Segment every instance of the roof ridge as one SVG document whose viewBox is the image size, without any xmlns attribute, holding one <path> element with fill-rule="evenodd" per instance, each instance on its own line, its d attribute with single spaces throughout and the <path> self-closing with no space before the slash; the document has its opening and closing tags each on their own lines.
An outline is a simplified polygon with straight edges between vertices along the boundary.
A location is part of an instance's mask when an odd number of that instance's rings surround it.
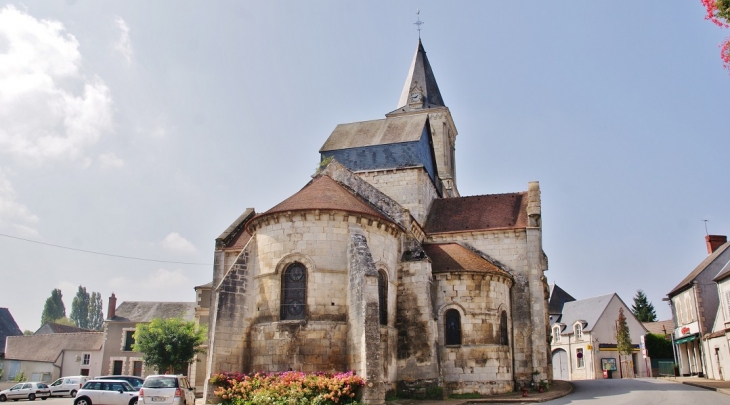
<svg viewBox="0 0 730 405">
<path fill-rule="evenodd" d="M 462 199 L 479 197 L 498 196 L 506 195 L 519 194 L 525 194 L 528 192 L 526 191 L 519 191 L 515 192 L 500 193 L 488 194 L 484 194 L 465 196 L 453 197 L 447 198 L 449 199 Z"/>
</svg>

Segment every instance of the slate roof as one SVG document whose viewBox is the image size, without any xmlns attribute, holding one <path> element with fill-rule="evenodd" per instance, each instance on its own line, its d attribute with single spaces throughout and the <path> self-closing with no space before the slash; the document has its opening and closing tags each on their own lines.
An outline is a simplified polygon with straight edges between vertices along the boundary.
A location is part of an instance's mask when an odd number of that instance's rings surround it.
<svg viewBox="0 0 730 405">
<path fill-rule="evenodd" d="M 706 257 L 695 269 L 691 272 L 672 290 L 666 295 L 670 296 L 670 297 L 683 290 L 687 287 L 691 285 L 692 281 L 698 276 L 712 263 L 730 246 L 730 242 L 727 242 L 718 248 L 711 254 Z M 723 273 L 725 271 L 723 269 L 718 273 Z M 716 277 L 721 275 L 719 274 Z"/>
<path fill-rule="evenodd" d="M 337 126 L 321 148 L 319 152 L 365 147 L 369 146 L 409 142 L 416 142 L 421 139 L 428 116 L 427 114 L 412 115 L 397 117 L 391 117 L 383 119 L 343 124 Z"/>
<path fill-rule="evenodd" d="M 548 308 L 548 314 L 561 314 L 563 310 L 564 304 L 567 302 L 576 301 L 576 299 L 566 292 L 561 288 L 554 283 L 550 285 Z"/>
<path fill-rule="evenodd" d="M 430 64 L 426 55 L 426 52 L 419 37 L 417 49 L 415 54 L 398 103 L 397 109 L 404 108 L 409 111 L 408 105 L 410 98 L 411 90 L 416 86 L 422 88 L 424 103 L 423 108 L 441 107 L 445 105 Z"/>
<path fill-rule="evenodd" d="M 456 243 L 445 243 L 441 244 L 424 244 L 422 246 L 427 255 L 432 260 L 432 273 L 458 272 L 462 271 L 492 273 L 511 278 L 511 275 L 494 264 L 468 249 Z"/>
<path fill-rule="evenodd" d="M 0 353 L 3 353 L 5 349 L 5 343 L 6 337 L 13 336 L 19 336 L 23 334 L 11 314 L 7 308 L 0 308 Z"/>
<path fill-rule="evenodd" d="M 357 197 L 331 178 L 327 176 L 320 176 L 309 182 L 306 186 L 296 193 L 279 204 L 262 214 L 257 215 L 256 218 L 275 213 L 283 213 L 291 211 L 311 210 L 315 209 L 324 210 L 336 210 L 362 214 L 391 221 L 374 208 Z"/>
<path fill-rule="evenodd" d="M 617 294 L 613 293 L 596 297 L 568 302 L 564 304 L 560 323 L 567 325 L 563 333 L 572 333 L 572 325 L 579 320 L 584 322 L 583 330 L 588 331 L 592 330 L 598 320 L 605 310 L 611 300 Z"/>
<path fill-rule="evenodd" d="M 650 333 L 664 335 L 673 333 L 675 328 L 675 324 L 673 320 L 664 320 L 666 321 L 650 322 L 643 322 L 642 324 Z"/>
<path fill-rule="evenodd" d="M 110 321 L 125 322 L 149 322 L 153 319 L 157 318 L 164 319 L 179 317 L 186 321 L 194 321 L 194 317 L 196 302 L 148 302 L 126 301 L 120 304 L 116 309 L 114 318 Z"/>
<path fill-rule="evenodd" d="M 93 351 L 101 349 L 104 339 L 104 332 L 86 332 L 84 333 L 70 333 L 48 334 L 8 337 L 7 342 L 7 350 L 5 354 L 5 359 L 47 362 L 55 362 L 59 357 L 63 350 L 84 351 Z"/>
<path fill-rule="evenodd" d="M 48 322 L 40 327 L 34 334 L 64 333 L 71 333 L 92 332 L 92 330 L 87 329 L 73 326 L 58 324 L 59 323 Z"/>
<path fill-rule="evenodd" d="M 248 221 L 255 216 L 255 210 L 252 208 L 248 208 L 216 239 L 216 248 L 241 249 L 247 244 L 251 237 L 251 234 L 246 231 L 245 226 Z"/>
<path fill-rule="evenodd" d="M 444 198 L 433 200 L 424 229 L 427 234 L 463 232 L 483 230 L 526 228 L 528 223 L 527 218 L 527 191 L 515 193 L 486 195 L 452 198 Z"/>
<path fill-rule="evenodd" d="M 719 282 L 729 277 L 730 277 L 730 261 L 728 261 L 716 276 L 713 280 L 715 282 Z M 730 242 L 729 242 L 724 245 L 726 245 L 730 244 Z M 718 250 L 720 249 L 719 247 Z"/>
</svg>

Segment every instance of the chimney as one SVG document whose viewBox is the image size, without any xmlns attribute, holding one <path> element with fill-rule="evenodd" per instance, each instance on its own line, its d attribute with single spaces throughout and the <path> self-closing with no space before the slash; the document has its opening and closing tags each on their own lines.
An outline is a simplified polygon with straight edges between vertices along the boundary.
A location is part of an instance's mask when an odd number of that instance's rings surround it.
<svg viewBox="0 0 730 405">
<path fill-rule="evenodd" d="M 115 317 L 116 301 L 117 301 L 114 293 L 113 292 L 109 299 L 108 310 L 108 314 L 107 319 L 111 320 Z"/>
<path fill-rule="evenodd" d="M 727 242 L 727 236 L 723 235 L 708 235 L 705 237 L 708 254 L 712 254 L 716 250 Z"/>
</svg>

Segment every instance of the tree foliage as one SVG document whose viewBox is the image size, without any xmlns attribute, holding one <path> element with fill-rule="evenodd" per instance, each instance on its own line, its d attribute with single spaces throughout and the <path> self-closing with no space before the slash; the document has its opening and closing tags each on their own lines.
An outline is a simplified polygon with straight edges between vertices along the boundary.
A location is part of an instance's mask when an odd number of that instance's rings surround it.
<svg viewBox="0 0 730 405">
<path fill-rule="evenodd" d="M 619 313 L 617 321 L 617 333 L 616 331 L 617 348 L 618 352 L 623 355 L 629 355 L 633 353 L 633 346 L 631 342 L 630 332 L 627 323 L 626 318 L 623 312 L 623 308 L 619 308 Z"/>
<path fill-rule="evenodd" d="M 705 19 L 711 21 L 718 26 L 722 28 L 730 28 L 730 0 L 701 0 L 702 3 L 706 10 L 706 14 Z M 720 45 L 721 51 L 721 58 L 726 69 L 730 70 L 730 37 L 724 40 Z"/>
<path fill-rule="evenodd" d="M 90 298 L 88 306 L 88 321 L 87 325 L 88 329 L 95 330 L 102 330 L 104 318 L 103 311 L 103 306 L 100 293 L 96 292 L 92 292 Z"/>
<path fill-rule="evenodd" d="M 70 319 L 74 321 L 76 327 L 87 329 L 88 327 L 88 318 L 89 312 L 90 296 L 85 287 L 79 286 L 76 294 L 72 302 L 72 307 L 70 315 Z"/>
<path fill-rule="evenodd" d="M 67 326 L 73 326 L 73 327 L 77 326 L 75 322 L 69 318 L 67 317 L 63 317 L 53 321 L 54 323 Z"/>
<path fill-rule="evenodd" d="M 196 354 L 206 352 L 202 346 L 207 337 L 207 329 L 203 326 L 199 327 L 193 321 L 185 321 L 180 318 L 172 318 L 164 320 L 157 318 L 146 324 L 137 324 L 134 336 L 135 342 L 132 349 L 143 354 L 143 360 L 148 367 L 156 368 L 160 372 L 174 372 L 185 368 L 194 361 Z"/>
<path fill-rule="evenodd" d="M 674 357 L 672 346 L 672 343 L 665 338 L 664 335 L 649 333 L 645 335 L 645 343 L 648 354 L 652 359 L 673 359 Z"/>
<path fill-rule="evenodd" d="M 649 302 L 643 290 L 639 289 L 636 294 L 634 298 L 634 303 L 631 309 L 632 312 L 640 322 L 656 322 L 657 318 L 655 310 L 652 303 Z"/>
<path fill-rule="evenodd" d="M 46 300 L 42 314 L 41 321 L 41 326 L 49 322 L 52 322 L 58 319 L 66 316 L 65 306 L 62 299 L 62 293 L 60 289 L 53 289 L 50 297 Z"/>
</svg>

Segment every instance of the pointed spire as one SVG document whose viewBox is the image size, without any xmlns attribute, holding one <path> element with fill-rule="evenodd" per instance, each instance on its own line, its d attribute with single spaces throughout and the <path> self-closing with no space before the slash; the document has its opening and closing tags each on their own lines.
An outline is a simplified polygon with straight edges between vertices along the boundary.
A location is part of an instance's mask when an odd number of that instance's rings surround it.
<svg viewBox="0 0 730 405">
<path fill-rule="evenodd" d="M 406 80 L 404 85 L 397 109 L 406 109 L 406 111 L 411 111 L 426 108 L 441 107 L 445 106 L 425 51 L 420 38 L 419 38 L 417 50 L 415 54 Z"/>
</svg>

